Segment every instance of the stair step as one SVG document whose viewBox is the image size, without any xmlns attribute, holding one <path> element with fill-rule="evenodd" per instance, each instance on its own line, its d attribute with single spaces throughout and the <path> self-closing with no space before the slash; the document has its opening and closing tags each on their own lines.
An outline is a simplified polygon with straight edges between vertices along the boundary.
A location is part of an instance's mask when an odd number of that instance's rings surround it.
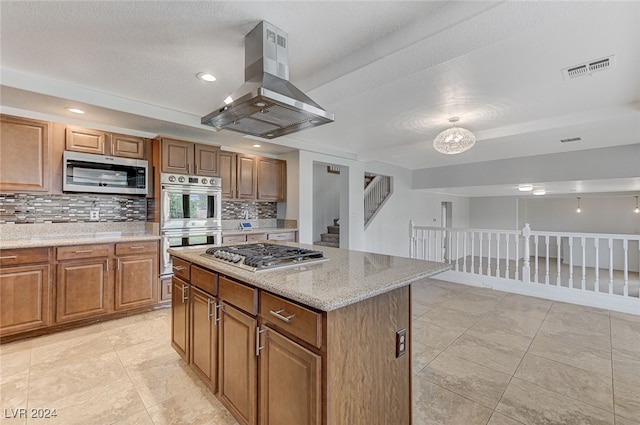
<svg viewBox="0 0 640 425">
<path fill-rule="evenodd" d="M 332 242 L 328 242 L 318 241 L 313 243 L 315 244 L 314 245 L 324 246 L 331 247 L 339 248 L 339 243 Z"/>
<path fill-rule="evenodd" d="M 330 234 L 339 234 L 340 232 L 340 227 L 338 226 L 327 226 L 328 232 Z"/>
<path fill-rule="evenodd" d="M 321 241 L 324 242 L 328 242 L 339 243 L 339 239 L 340 240 L 339 234 L 335 234 L 328 233 L 324 234 L 321 234 Z"/>
</svg>

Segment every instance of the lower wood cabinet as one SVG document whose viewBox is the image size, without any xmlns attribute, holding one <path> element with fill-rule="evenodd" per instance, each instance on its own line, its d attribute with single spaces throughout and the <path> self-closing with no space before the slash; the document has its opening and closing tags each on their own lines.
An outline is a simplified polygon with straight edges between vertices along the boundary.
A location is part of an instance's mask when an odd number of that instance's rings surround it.
<svg viewBox="0 0 640 425">
<path fill-rule="evenodd" d="M 50 256 L 50 248 L 3 250 L 0 254 L 0 335 L 7 335 L 47 327 L 51 322 L 51 316 L 50 301 L 51 297 Z"/>
<path fill-rule="evenodd" d="M 116 261 L 115 288 L 115 310 L 121 310 L 155 304 L 158 298 L 158 242 L 142 242 L 140 243 L 119 243 L 115 245 Z"/>
<path fill-rule="evenodd" d="M 191 363 L 192 367 L 196 373 L 212 392 L 217 392 L 218 330 L 218 307 L 215 297 L 193 286 L 192 285 L 190 298 L 191 320 Z"/>
<path fill-rule="evenodd" d="M 189 346 L 190 340 L 189 335 L 190 331 L 189 314 L 189 299 L 190 285 L 174 275 L 172 279 L 172 296 L 171 327 L 171 344 L 175 351 L 182 357 L 185 362 L 190 363 L 190 353 Z"/>
</svg>

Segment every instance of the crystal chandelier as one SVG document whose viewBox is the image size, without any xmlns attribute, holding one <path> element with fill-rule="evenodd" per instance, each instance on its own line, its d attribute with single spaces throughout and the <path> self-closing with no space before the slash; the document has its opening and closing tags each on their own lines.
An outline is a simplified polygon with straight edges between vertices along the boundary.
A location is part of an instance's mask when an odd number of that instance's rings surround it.
<svg viewBox="0 0 640 425">
<path fill-rule="evenodd" d="M 457 154 L 468 150 L 475 144 L 476 138 L 472 132 L 466 129 L 454 126 L 459 119 L 458 117 L 453 117 L 448 120 L 454 125 L 452 127 L 438 134 L 435 139 L 433 144 L 435 149 L 439 152 L 445 154 Z"/>
</svg>

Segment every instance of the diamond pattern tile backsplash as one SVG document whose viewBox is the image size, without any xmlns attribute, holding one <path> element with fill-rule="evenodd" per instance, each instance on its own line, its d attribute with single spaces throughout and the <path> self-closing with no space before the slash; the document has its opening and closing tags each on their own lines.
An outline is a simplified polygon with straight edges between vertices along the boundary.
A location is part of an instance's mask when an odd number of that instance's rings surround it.
<svg viewBox="0 0 640 425">
<path fill-rule="evenodd" d="M 0 224 L 45 223 L 75 223 L 90 222 L 90 210 L 95 208 L 99 209 L 99 222 L 127 222 L 146 221 L 146 198 L 105 195 L 71 194 L 53 195 L 14 194 L 0 194 Z"/>
<path fill-rule="evenodd" d="M 277 202 L 263 202 L 241 201 L 226 201 L 222 200 L 222 220 L 238 220 L 247 219 L 251 220 L 264 219 L 277 219 Z"/>
</svg>

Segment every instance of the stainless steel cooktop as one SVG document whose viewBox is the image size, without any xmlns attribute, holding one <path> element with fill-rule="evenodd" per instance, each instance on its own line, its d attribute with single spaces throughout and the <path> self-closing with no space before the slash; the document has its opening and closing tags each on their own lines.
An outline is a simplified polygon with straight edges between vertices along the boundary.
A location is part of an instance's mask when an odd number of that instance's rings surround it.
<svg viewBox="0 0 640 425">
<path fill-rule="evenodd" d="M 278 269 L 328 261 L 324 256 L 322 251 L 313 250 L 277 244 L 263 243 L 255 243 L 253 244 L 244 244 L 209 248 L 202 256 L 250 271 L 255 272 Z"/>
</svg>

